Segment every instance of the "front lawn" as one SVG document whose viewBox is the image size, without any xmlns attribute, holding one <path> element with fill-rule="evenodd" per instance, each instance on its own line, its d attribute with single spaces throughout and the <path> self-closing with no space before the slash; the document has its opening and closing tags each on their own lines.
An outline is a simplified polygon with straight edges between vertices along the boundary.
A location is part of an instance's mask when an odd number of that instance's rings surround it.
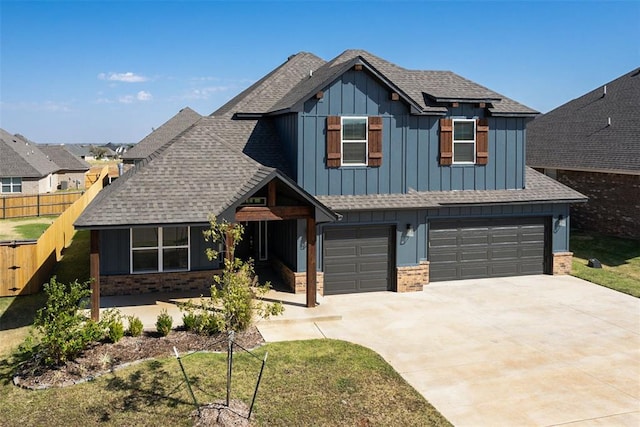
<svg viewBox="0 0 640 427">
<path fill-rule="evenodd" d="M 580 278 L 640 298 L 640 241 L 600 235 L 588 232 L 571 231 L 570 249 L 574 254 L 572 269 L 572 275 Z M 595 269 L 587 266 L 588 260 L 596 257 L 602 264 L 603 269 Z"/>
<path fill-rule="evenodd" d="M 269 354 L 254 410 L 257 425 L 272 426 L 309 425 L 323 426 L 352 425 L 444 426 L 451 424 L 410 386 L 376 353 L 361 346 L 341 341 L 317 340 L 271 343 L 254 351 L 260 359 L 267 350 Z M 0 425 L 13 426 L 36 425 L 177 425 L 192 425 L 189 416 L 194 408 L 176 358 L 169 357 L 128 367 L 86 383 L 65 388 L 31 391 L 18 388 L 10 383 L 11 363 L 5 361 L 0 368 L 0 401 L 4 402 L 0 417 Z M 226 354 L 196 353 L 182 358 L 198 402 L 202 403 L 225 399 L 226 381 Z M 232 397 L 250 404 L 260 367 L 260 360 L 242 352 L 234 358 L 234 375 L 232 385 Z"/>
</svg>

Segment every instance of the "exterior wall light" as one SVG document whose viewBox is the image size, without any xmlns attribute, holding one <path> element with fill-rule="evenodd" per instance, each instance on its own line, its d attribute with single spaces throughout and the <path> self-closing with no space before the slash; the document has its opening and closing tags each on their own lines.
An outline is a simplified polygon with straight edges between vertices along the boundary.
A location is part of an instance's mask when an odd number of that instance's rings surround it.
<svg viewBox="0 0 640 427">
<path fill-rule="evenodd" d="M 406 236 L 409 237 L 414 237 L 415 233 L 415 232 L 411 224 L 407 224 L 406 227 Z"/>
<path fill-rule="evenodd" d="M 560 214 L 558 217 L 558 227 L 566 227 L 566 218 L 563 216 L 565 215 Z"/>
</svg>

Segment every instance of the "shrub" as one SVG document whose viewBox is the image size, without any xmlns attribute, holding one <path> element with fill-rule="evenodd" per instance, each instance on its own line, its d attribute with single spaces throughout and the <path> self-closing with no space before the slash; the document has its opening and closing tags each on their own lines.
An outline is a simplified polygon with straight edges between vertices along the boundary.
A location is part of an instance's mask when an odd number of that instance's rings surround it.
<svg viewBox="0 0 640 427">
<path fill-rule="evenodd" d="M 143 331 L 143 324 L 141 320 L 136 316 L 132 315 L 133 316 L 128 316 L 128 327 L 126 331 L 126 334 L 131 336 L 133 337 L 137 337 L 141 335 Z"/>
<path fill-rule="evenodd" d="M 86 302 L 91 293 L 89 282 L 79 283 L 77 280 L 69 284 L 59 283 L 54 276 L 50 282 L 44 285 L 44 291 L 47 297 L 46 305 L 37 312 L 34 322 L 34 326 L 40 334 L 41 340 L 37 347 L 37 352 L 41 357 L 44 363 L 48 365 L 58 365 L 74 358 L 80 353 L 92 342 L 100 340 L 104 335 L 101 325 L 88 319 L 80 310 Z"/>
<path fill-rule="evenodd" d="M 114 309 L 110 309 L 103 313 L 103 317 L 101 322 L 104 326 L 105 333 L 106 337 L 110 342 L 115 343 L 119 341 L 124 335 L 124 327 L 122 319 L 122 316 L 119 311 Z"/>
<path fill-rule="evenodd" d="M 167 336 L 171 330 L 173 321 L 172 317 L 168 314 L 166 309 L 163 309 L 157 318 L 156 325 L 157 332 L 161 334 L 161 336 Z"/>
</svg>

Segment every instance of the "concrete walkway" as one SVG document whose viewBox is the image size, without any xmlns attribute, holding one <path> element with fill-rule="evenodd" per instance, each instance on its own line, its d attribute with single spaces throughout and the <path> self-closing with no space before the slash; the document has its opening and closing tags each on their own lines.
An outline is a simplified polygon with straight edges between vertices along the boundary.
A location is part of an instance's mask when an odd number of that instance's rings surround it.
<svg viewBox="0 0 640 427">
<path fill-rule="evenodd" d="M 303 309 L 304 295 L 272 293 L 272 297 L 289 299 L 284 316 L 257 324 L 266 341 L 275 341 L 326 337 L 354 342 L 370 348 L 382 355 L 403 377 L 456 426 L 558 426 L 640 426 L 640 300 L 569 276 L 526 276 L 528 277 L 441 282 L 428 285 L 423 292 L 402 294 L 388 292 L 323 297 L 315 309 Z"/>
</svg>

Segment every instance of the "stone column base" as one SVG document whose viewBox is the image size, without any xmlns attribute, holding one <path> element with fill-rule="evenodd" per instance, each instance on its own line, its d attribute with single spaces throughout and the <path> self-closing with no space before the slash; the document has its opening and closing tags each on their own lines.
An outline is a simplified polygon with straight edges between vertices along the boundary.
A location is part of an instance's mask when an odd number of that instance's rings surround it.
<svg viewBox="0 0 640 427">
<path fill-rule="evenodd" d="M 572 264 L 573 252 L 560 252 L 553 254 L 553 275 L 567 275 L 571 273 L 572 268 Z"/>
<path fill-rule="evenodd" d="M 295 272 L 293 271 L 279 260 L 274 258 L 271 262 L 274 269 L 280 276 L 288 287 L 292 291 L 296 294 L 302 294 L 306 293 L 306 272 Z M 316 275 L 316 283 L 317 293 L 324 296 L 323 281 L 323 272 L 317 270 Z"/>
<path fill-rule="evenodd" d="M 423 290 L 423 286 L 429 283 L 429 261 L 422 261 L 416 266 L 411 266 L 397 267 L 396 292 L 410 292 L 421 291 Z"/>
</svg>

